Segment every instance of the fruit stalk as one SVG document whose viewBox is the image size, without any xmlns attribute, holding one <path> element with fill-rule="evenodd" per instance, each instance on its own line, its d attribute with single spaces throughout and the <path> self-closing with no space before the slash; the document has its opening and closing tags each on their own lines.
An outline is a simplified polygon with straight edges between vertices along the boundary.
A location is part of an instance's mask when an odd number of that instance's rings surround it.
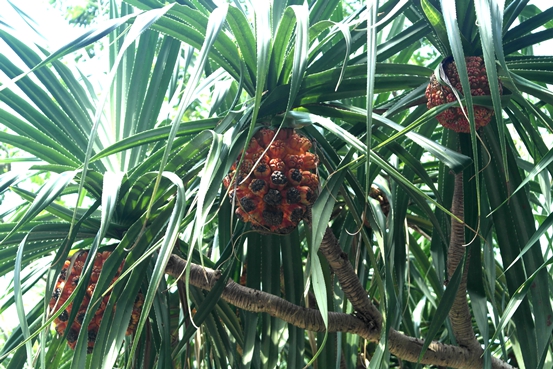
<svg viewBox="0 0 553 369">
<path fill-rule="evenodd" d="M 475 336 L 472 324 L 472 317 L 469 309 L 466 290 L 467 284 L 468 269 L 470 254 L 468 254 L 464 268 L 461 281 L 458 288 L 453 305 L 450 311 L 449 315 L 454 334 L 458 344 L 472 351 L 481 353 L 482 349 Z M 464 222 L 464 204 L 463 181 L 463 174 L 462 172 L 455 175 L 455 180 L 453 198 L 451 212 L 455 217 L 451 218 L 451 229 L 450 242 L 448 252 L 448 275 L 450 280 L 462 261 L 463 261 L 465 253 L 468 252 L 465 242 L 464 227 L 464 223 L 457 221 L 456 217 Z"/>
</svg>

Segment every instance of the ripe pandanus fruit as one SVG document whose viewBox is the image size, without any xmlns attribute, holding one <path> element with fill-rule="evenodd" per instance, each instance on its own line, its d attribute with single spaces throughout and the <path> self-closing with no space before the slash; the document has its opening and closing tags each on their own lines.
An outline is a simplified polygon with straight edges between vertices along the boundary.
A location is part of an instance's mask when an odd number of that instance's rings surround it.
<svg viewBox="0 0 553 369">
<path fill-rule="evenodd" d="M 429 109 L 437 106 L 456 101 L 455 94 L 447 82 L 462 94 L 459 96 L 462 97 L 463 92 L 456 64 L 452 58 L 446 58 L 439 67 L 444 69 L 438 78 L 435 73 L 431 76 L 429 84 L 426 89 L 427 105 Z M 470 92 L 472 96 L 479 96 L 490 95 L 490 87 L 487 76 L 484 61 L 481 57 L 472 56 L 465 58 L 470 85 Z M 437 115 L 436 119 L 445 127 L 459 133 L 470 133 L 470 126 L 461 107 L 451 107 Z M 494 110 L 483 106 L 474 106 L 475 126 L 476 130 L 487 125 L 491 120 L 494 114 Z M 499 82 L 499 91 L 501 95 L 503 91 L 501 82 Z"/>
<path fill-rule="evenodd" d="M 292 231 L 304 217 L 318 195 L 319 179 L 315 172 L 318 165 L 318 158 L 316 154 L 309 152 L 312 145 L 309 139 L 296 133 L 294 129 L 287 128 L 281 129 L 278 133 L 271 129 L 263 128 L 252 138 L 247 147 L 242 163 L 238 169 L 241 153 L 224 180 L 225 187 L 229 189 L 229 194 L 232 198 L 236 196 L 236 213 L 242 221 L 251 222 L 253 228 L 259 231 L 282 234 L 286 234 Z"/>
<path fill-rule="evenodd" d="M 52 313 L 55 313 L 65 302 L 74 290 L 78 283 L 89 251 L 79 251 L 72 264 L 70 259 L 66 260 L 57 281 L 49 303 L 49 307 Z M 107 250 L 96 254 L 94 261 L 93 268 L 82 302 L 78 309 L 78 312 L 68 332 L 67 337 L 68 345 L 73 349 L 75 348 L 78 336 L 81 330 L 82 323 L 104 263 L 111 253 Z M 98 308 L 94 316 L 88 326 L 87 333 L 88 345 L 87 349 L 88 353 L 92 352 L 96 338 L 110 295 L 109 291 L 102 299 Z M 136 329 L 144 300 L 143 295 L 139 293 L 135 300 L 132 313 L 126 334 L 131 335 Z M 68 320 L 72 310 L 74 307 L 72 302 L 54 321 L 56 332 L 62 336 L 67 327 Z M 124 261 L 119 268 L 111 283 L 113 284 L 118 278 L 122 270 Z"/>
</svg>

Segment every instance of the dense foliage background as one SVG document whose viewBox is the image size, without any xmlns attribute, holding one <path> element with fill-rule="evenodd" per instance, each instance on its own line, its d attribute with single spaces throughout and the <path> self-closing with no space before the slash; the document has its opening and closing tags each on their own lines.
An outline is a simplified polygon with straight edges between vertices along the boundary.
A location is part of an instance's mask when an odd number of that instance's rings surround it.
<svg viewBox="0 0 553 369">
<path fill-rule="evenodd" d="M 14 280 L 1 292 L 0 315 L 15 304 L 20 323 L 9 335 L 1 333 L 0 367 L 103 368 L 119 367 L 162 368 L 297 368 L 418 367 L 389 352 L 387 332 L 397 331 L 422 340 L 456 345 L 448 315 L 459 281 L 448 278 L 446 268 L 454 173 L 464 173 L 465 235 L 470 257 L 467 288 L 475 334 L 483 349 L 484 367 L 491 367 L 492 356 L 519 368 L 551 368 L 552 294 L 551 176 L 553 172 L 553 95 L 546 84 L 553 82 L 553 56 L 534 56 L 534 45 L 553 39 L 553 8 L 541 10 L 526 1 L 337 1 L 238 1 L 218 6 L 210 0 L 128 0 L 121 3 L 114 0 L 67 12 L 73 24 L 90 26 L 71 43 L 57 50 L 24 42 L 10 27 L 10 19 L 0 19 L 0 36 L 7 51 L 0 54 L 0 141 L 2 148 L 0 190 L 3 202 L 0 212 L 0 274 Z M 293 127 L 313 140 L 320 159 L 321 192 L 312 209 L 312 227 L 304 223 L 287 236 L 259 234 L 237 220 L 222 181 L 246 143 L 261 126 Z M 312 333 L 264 313 L 245 311 L 219 299 L 227 278 L 281 297 L 298 306 L 316 307 L 326 319 L 328 312 L 354 313 L 325 257 L 317 252 L 327 226 L 331 227 L 360 282 L 384 319 L 381 340 L 374 343 L 350 332 Z M 94 301 L 106 292 L 122 260 L 126 260 L 122 276 L 113 287 L 92 355 L 86 355 L 87 336 L 79 335 L 76 350 L 71 350 L 53 328 L 47 305 L 65 257 L 81 249 L 112 251 L 94 291 Z M 462 99 L 472 123 L 471 134 L 458 134 L 440 127 L 434 116 L 457 102 L 427 110 L 424 92 L 430 76 L 443 59 L 452 55 L 458 61 L 469 55 L 483 56 L 493 92 L 501 80 L 504 95 Z M 198 265 L 222 271 L 222 282 L 208 292 L 164 274 L 167 263 L 173 252 Z M 124 336 L 137 291 L 146 296 L 136 334 Z M 494 121 L 478 132 L 474 132 L 474 103 L 495 109 Z M 82 58 L 104 60 L 105 70 L 87 70 Z M 46 297 L 29 309 L 23 306 L 38 290 Z M 371 197 L 376 188 L 387 198 L 389 210 Z M 83 277 L 72 298 L 80 302 L 87 286 Z M 29 170 L 14 170 L 19 162 L 33 163 Z M 89 322 L 97 307 L 90 307 L 84 319 Z M 467 72 L 460 71 L 461 82 L 468 87 Z"/>
</svg>

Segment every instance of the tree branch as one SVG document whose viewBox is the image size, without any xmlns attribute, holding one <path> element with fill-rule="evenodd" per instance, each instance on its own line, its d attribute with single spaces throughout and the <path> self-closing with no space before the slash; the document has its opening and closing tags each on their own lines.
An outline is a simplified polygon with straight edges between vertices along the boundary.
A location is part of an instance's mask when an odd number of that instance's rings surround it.
<svg viewBox="0 0 553 369">
<path fill-rule="evenodd" d="M 353 306 L 356 311 L 363 316 L 364 320 L 380 335 L 382 324 L 382 316 L 379 311 L 370 300 L 365 290 L 360 283 L 346 254 L 342 250 L 331 228 L 327 227 L 326 231 L 320 246 L 319 251 L 324 255 L 339 281 L 344 293 Z"/>
<path fill-rule="evenodd" d="M 319 332 L 324 332 L 325 328 L 320 311 L 295 305 L 279 297 L 243 286 L 229 280 L 221 295 L 222 299 L 242 309 L 254 312 L 264 312 L 304 329 Z M 421 364 L 432 364 L 464 369 L 482 367 L 483 360 L 466 349 L 466 348 L 443 344 L 439 342 L 432 342 L 428 350 L 420 361 Z M 329 332 L 342 332 L 356 334 L 368 341 L 379 342 L 380 334 L 369 324 L 363 320 L 349 314 L 329 312 Z M 394 330 L 390 330 L 389 337 L 389 351 L 401 359 L 417 362 L 424 341 L 406 336 Z M 191 285 L 207 290 L 211 289 L 221 276 L 220 272 L 194 264 L 190 264 L 190 277 L 188 281 Z M 166 269 L 166 273 L 185 282 L 185 274 L 186 260 L 172 254 Z M 512 369 L 511 366 L 493 358 L 492 368 L 497 369 Z M 380 313 L 376 310 L 379 318 L 374 321 L 383 321 Z M 367 302 L 357 304 L 363 306 Z"/>
<path fill-rule="evenodd" d="M 244 310 L 252 312 L 262 312 L 281 319 L 298 327 L 315 332 L 325 332 L 325 325 L 319 310 L 302 307 L 291 303 L 286 300 L 271 294 L 240 285 L 229 279 L 221 295 L 222 299 Z M 352 315 L 334 312 L 329 312 L 329 332 L 346 331 L 360 336 L 370 341 L 378 341 L 379 335 L 360 319 Z M 188 282 L 192 285 L 210 291 L 221 276 L 220 272 L 191 263 L 190 278 Z M 166 268 L 166 273 L 185 282 L 184 272 L 186 265 L 186 260 L 172 254 Z"/>
</svg>

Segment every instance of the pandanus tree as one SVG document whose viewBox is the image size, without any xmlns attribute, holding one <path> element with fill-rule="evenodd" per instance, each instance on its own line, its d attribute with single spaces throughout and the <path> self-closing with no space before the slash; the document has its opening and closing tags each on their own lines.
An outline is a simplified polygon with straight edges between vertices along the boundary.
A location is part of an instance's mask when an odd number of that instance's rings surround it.
<svg viewBox="0 0 553 369">
<path fill-rule="evenodd" d="M 210 0 L 179 1 L 131 0 L 109 3 L 109 16 L 57 51 L 23 41 L 8 27 L 0 29 L 0 35 L 10 53 L 1 54 L 0 140 L 7 149 L 6 169 L 21 161 L 33 162 L 29 170 L 6 170 L 0 177 L 2 195 L 13 200 L 1 208 L 0 275 L 13 276 L 13 282 L 5 289 L 0 313 L 15 305 L 20 324 L 4 341 L 0 361 L 5 367 L 80 368 L 144 367 L 175 368 L 300 368 L 415 367 L 422 365 L 458 368 L 544 368 L 551 364 L 551 200 L 553 96 L 546 86 L 553 79 L 553 57 L 532 55 L 535 44 L 552 39 L 551 8 L 543 11 L 525 1 L 340 1 L 336 0 L 236 2 L 216 5 Z M 99 87 L 67 55 L 95 45 L 110 65 Z M 38 290 L 45 298 L 30 308 L 24 304 Z"/>
</svg>

